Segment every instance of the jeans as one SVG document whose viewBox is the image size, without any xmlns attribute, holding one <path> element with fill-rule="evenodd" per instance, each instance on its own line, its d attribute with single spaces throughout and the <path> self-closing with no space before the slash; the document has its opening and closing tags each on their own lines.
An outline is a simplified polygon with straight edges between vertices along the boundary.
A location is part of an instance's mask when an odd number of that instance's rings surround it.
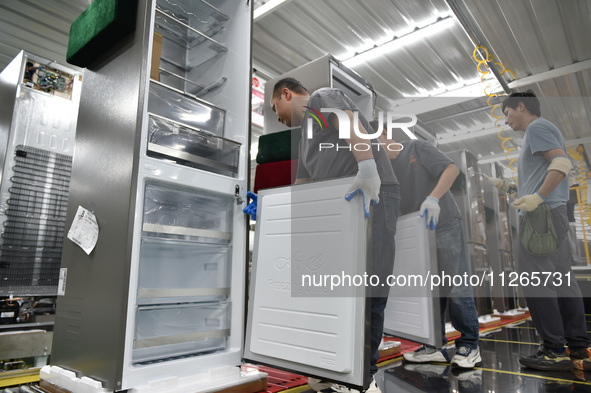
<svg viewBox="0 0 591 393">
<path fill-rule="evenodd" d="M 380 202 L 372 209 L 372 250 L 373 260 L 371 273 L 379 276 L 382 283 L 386 282 L 386 278 L 393 272 L 395 252 L 395 243 L 394 239 L 396 228 L 400 203 L 399 185 L 382 185 L 379 196 Z M 389 286 L 368 288 L 372 297 L 371 320 L 370 375 L 374 375 L 378 369 L 376 364 L 379 359 L 379 352 L 378 348 L 383 336 L 384 312 L 388 298 Z"/>
<path fill-rule="evenodd" d="M 445 335 L 445 324 L 446 306 L 449 306 L 450 319 L 455 329 L 461 333 L 461 337 L 457 339 L 455 343 L 457 348 L 464 346 L 474 349 L 478 348 L 479 330 L 479 323 L 473 297 L 472 288 L 468 285 L 461 286 L 440 286 L 440 302 L 443 345 L 447 343 Z M 446 276 L 462 275 L 470 272 L 469 260 L 463 230 L 461 218 L 455 218 L 451 221 L 436 227 L 437 258 L 439 274 L 445 273 Z"/>
</svg>

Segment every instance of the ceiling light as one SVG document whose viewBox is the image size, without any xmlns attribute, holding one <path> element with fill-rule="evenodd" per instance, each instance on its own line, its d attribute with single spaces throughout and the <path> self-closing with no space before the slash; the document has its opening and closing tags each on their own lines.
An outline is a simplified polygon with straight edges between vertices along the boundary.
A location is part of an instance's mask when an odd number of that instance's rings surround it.
<svg viewBox="0 0 591 393">
<path fill-rule="evenodd" d="M 269 13 L 274 9 L 278 7 L 287 1 L 288 0 L 271 0 L 256 8 L 253 13 L 253 20 L 256 21 Z"/>
<path fill-rule="evenodd" d="M 397 35 L 389 41 L 362 52 L 342 61 L 342 63 L 348 67 L 352 67 L 359 64 L 393 51 L 402 47 L 436 34 L 454 25 L 454 19 L 450 16 L 435 21 L 435 22 L 398 37 Z"/>
</svg>

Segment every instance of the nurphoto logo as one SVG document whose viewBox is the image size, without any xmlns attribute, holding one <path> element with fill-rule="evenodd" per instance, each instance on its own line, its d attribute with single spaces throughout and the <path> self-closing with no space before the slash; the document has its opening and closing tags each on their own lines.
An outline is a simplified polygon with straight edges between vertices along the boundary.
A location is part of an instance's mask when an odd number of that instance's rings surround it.
<svg viewBox="0 0 591 393">
<path fill-rule="evenodd" d="M 314 119 L 320 127 L 320 130 L 328 129 L 328 125 L 325 118 L 322 113 L 332 113 L 337 116 L 339 127 L 339 138 L 347 140 L 351 138 L 351 131 L 350 118 L 344 110 L 333 108 L 323 108 L 319 111 L 307 106 L 308 111 L 304 112 L 310 115 L 307 120 L 307 139 L 313 139 L 313 125 Z M 392 140 L 393 129 L 401 129 L 410 139 L 418 139 L 409 128 L 417 124 L 417 117 L 412 114 L 404 114 L 393 112 L 388 112 L 386 116 L 386 122 L 384 123 L 384 112 L 380 111 L 378 114 L 378 123 L 385 124 L 387 139 Z M 403 148 L 402 144 L 394 142 L 386 143 L 377 141 L 369 143 L 358 143 L 351 145 L 336 145 L 332 143 L 319 143 L 319 150 L 332 149 L 338 150 L 343 149 L 359 151 L 367 151 L 376 145 L 378 150 L 383 147 L 391 151 L 401 151 Z M 371 140 L 376 139 L 382 134 L 382 130 L 378 130 L 373 133 L 364 133 L 359 130 L 359 115 L 358 111 L 353 111 L 353 131 L 358 138 L 365 140 Z M 408 121 L 399 121 L 406 118 L 411 119 Z"/>
</svg>

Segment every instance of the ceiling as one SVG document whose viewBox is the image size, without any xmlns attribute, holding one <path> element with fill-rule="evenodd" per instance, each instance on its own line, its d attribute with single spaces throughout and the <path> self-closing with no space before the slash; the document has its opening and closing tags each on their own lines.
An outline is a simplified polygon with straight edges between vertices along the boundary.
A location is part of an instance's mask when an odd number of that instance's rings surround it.
<svg viewBox="0 0 591 393">
<path fill-rule="evenodd" d="M 507 87 L 518 90 L 533 89 L 542 100 L 542 115 L 559 126 L 570 146 L 574 148 L 581 143 L 591 152 L 591 32 L 591 0 L 288 0 L 255 20 L 253 31 L 253 61 L 256 72 L 270 79 L 329 53 L 340 60 L 388 40 L 403 42 L 406 34 L 443 19 L 449 23 L 443 30 L 351 67 L 372 85 L 377 95 L 376 110 L 415 113 L 420 121 L 439 141 L 441 151 L 467 149 L 480 157 L 482 162 L 499 161 L 505 165 L 503 141 L 497 134 L 503 124 L 503 118 L 496 125 L 485 93 L 501 93 L 503 89 L 498 79 L 483 65 L 476 67 L 484 52 L 474 53 L 476 42 L 486 47 L 498 72 L 509 68 L 500 78 Z M 69 25 L 93 0 L 1 0 L 0 5 L 0 70 L 22 49 L 64 64 Z M 505 143 L 506 148 L 520 145 L 519 134 L 505 129 L 500 136 L 513 138 Z M 265 4 L 267 0 L 254 0 L 255 10 Z M 501 99 L 495 97 L 489 104 L 499 103 Z M 209 0 L 213 3 L 231 0 Z M 501 116 L 499 108 L 494 113 Z"/>
</svg>

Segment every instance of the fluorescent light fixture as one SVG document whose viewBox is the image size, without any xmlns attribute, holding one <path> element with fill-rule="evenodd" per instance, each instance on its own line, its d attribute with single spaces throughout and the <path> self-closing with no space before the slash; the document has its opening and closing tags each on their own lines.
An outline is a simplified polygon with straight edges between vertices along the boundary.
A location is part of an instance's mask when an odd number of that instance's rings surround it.
<svg viewBox="0 0 591 393">
<path fill-rule="evenodd" d="M 366 62 L 377 57 L 393 51 L 402 47 L 436 34 L 454 25 L 455 22 L 452 16 L 447 16 L 421 28 L 416 29 L 399 37 L 396 36 L 390 40 L 380 45 L 362 52 L 342 61 L 345 66 L 350 67 Z"/>
<path fill-rule="evenodd" d="M 273 11 L 274 9 L 287 2 L 292 0 L 271 0 L 256 8 L 253 13 L 253 20 L 256 21 L 261 18 Z"/>
</svg>

